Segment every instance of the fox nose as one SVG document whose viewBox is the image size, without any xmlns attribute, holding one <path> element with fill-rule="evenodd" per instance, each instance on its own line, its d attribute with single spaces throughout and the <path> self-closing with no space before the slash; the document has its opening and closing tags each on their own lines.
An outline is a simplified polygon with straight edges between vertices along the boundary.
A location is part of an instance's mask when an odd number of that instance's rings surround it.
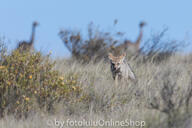
<svg viewBox="0 0 192 128">
<path fill-rule="evenodd" d="M 119 66 L 115 65 L 115 69 L 118 69 L 118 67 Z"/>
</svg>

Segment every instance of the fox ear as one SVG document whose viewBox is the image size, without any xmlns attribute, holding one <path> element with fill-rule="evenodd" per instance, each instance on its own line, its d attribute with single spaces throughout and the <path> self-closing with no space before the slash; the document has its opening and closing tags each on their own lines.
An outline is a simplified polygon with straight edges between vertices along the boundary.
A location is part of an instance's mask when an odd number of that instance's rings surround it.
<svg viewBox="0 0 192 128">
<path fill-rule="evenodd" d="M 112 60 L 114 56 L 113 57 L 112 53 L 108 53 L 108 58 Z"/>
<path fill-rule="evenodd" d="M 120 58 L 124 60 L 126 55 L 125 51 L 120 57 Z"/>
</svg>

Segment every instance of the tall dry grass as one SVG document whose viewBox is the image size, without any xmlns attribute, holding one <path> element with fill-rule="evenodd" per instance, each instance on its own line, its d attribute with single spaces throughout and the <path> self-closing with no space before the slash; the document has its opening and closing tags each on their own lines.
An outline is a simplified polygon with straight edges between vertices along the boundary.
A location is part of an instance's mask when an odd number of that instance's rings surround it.
<svg viewBox="0 0 192 128">
<path fill-rule="evenodd" d="M 86 102 L 78 102 L 74 101 L 66 102 L 61 101 L 56 104 L 54 113 L 50 113 L 39 111 L 30 115 L 27 119 L 16 119 L 12 116 L 5 116 L 0 121 L 0 126 L 4 128 L 26 128 L 49 127 L 51 121 L 52 122 L 50 127 L 57 127 L 57 124 L 53 124 L 55 120 L 59 121 L 76 120 L 91 120 L 95 121 L 100 120 L 106 120 L 123 121 L 127 119 L 137 121 L 145 121 L 145 128 L 168 128 L 172 127 L 183 128 L 190 128 L 192 125 L 191 111 L 192 105 L 191 97 L 192 85 L 192 76 L 191 72 L 192 62 L 192 55 L 173 55 L 168 60 L 159 64 L 155 64 L 150 62 L 144 63 L 138 63 L 137 60 L 133 60 L 129 61 L 137 77 L 137 83 L 131 82 L 127 83 L 122 82 L 116 87 L 111 75 L 109 63 L 102 61 L 96 64 L 91 63 L 83 65 L 73 60 L 56 60 L 55 69 L 59 71 L 64 75 L 72 74 L 78 74 L 78 83 L 84 91 L 87 99 Z"/>
</svg>

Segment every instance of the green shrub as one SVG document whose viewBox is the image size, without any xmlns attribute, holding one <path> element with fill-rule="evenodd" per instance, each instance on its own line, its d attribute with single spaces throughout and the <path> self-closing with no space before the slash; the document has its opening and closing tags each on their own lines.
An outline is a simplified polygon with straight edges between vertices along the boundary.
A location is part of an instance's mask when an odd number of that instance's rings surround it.
<svg viewBox="0 0 192 128">
<path fill-rule="evenodd" d="M 54 109 L 54 103 L 61 101 L 59 100 L 64 100 L 68 101 L 74 95 L 79 102 L 78 97 L 81 99 L 82 98 L 78 95 L 83 92 L 78 84 L 77 79 L 78 78 L 77 74 L 69 74 L 66 76 L 61 76 L 58 71 L 53 70 L 54 66 L 54 62 L 50 62 L 49 56 L 43 57 L 40 52 L 34 53 L 26 52 L 21 54 L 18 50 L 14 50 L 11 55 L 5 55 L 1 61 L 0 66 L 0 113 L 2 117 L 6 112 L 9 114 L 15 114 L 20 117 L 21 116 L 26 115 L 30 112 L 35 111 L 38 107 L 39 109 L 46 108 L 45 110 L 50 111 Z"/>
</svg>

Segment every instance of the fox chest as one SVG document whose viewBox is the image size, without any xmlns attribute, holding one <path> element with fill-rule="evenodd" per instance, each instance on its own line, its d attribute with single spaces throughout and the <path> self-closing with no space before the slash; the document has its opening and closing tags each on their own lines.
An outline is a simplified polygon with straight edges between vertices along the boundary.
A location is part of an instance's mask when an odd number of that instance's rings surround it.
<svg viewBox="0 0 192 128">
<path fill-rule="evenodd" d="M 119 80 L 120 79 L 123 77 L 123 73 L 119 67 L 119 69 L 115 69 L 112 65 L 111 67 L 111 70 L 113 78 L 115 79 L 117 76 Z"/>
</svg>

